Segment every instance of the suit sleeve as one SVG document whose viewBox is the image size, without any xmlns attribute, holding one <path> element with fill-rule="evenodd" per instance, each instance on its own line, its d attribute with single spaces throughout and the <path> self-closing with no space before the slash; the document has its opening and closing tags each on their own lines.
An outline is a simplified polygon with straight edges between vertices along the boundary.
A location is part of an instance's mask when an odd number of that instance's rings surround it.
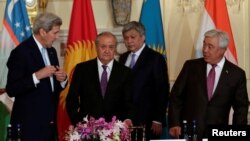
<svg viewBox="0 0 250 141">
<path fill-rule="evenodd" d="M 66 99 L 66 109 L 68 113 L 70 119 L 73 125 L 76 125 L 81 119 L 78 111 L 80 106 L 79 99 L 79 94 L 80 74 L 80 70 L 78 66 L 76 66 L 76 67 L 73 74 L 71 83 L 69 89 Z"/>
<path fill-rule="evenodd" d="M 129 71 L 127 71 L 127 75 L 126 80 L 124 83 L 124 86 L 122 91 L 124 92 L 123 102 L 124 104 L 123 103 L 123 108 L 124 110 L 122 112 L 122 120 L 128 119 L 132 119 L 134 111 L 132 110 L 134 109 L 133 106 L 132 89 L 132 85 L 133 79 L 132 73 L 129 69 Z"/>
<path fill-rule="evenodd" d="M 248 105 L 249 100 L 246 85 L 246 76 L 244 71 L 243 73 L 241 73 L 235 93 L 235 101 L 233 105 L 234 112 L 233 119 L 233 124 L 247 124 L 248 119 L 247 118 L 249 103 Z"/>
<path fill-rule="evenodd" d="M 155 107 L 153 108 L 154 110 L 152 115 L 154 116 L 153 119 L 154 121 L 158 121 L 165 125 L 166 121 L 166 112 L 168 103 L 169 89 L 169 80 L 168 75 L 167 64 L 164 58 L 160 55 L 158 56 L 157 56 L 155 61 L 154 62 L 153 70 L 154 70 L 153 74 L 154 76 L 155 92 L 155 96 L 152 98 L 155 98 L 153 106 L 154 105 Z"/>
<path fill-rule="evenodd" d="M 186 89 L 185 91 L 185 87 L 187 82 L 188 71 L 188 67 L 187 62 L 186 62 L 183 67 L 174 84 L 170 94 L 169 104 L 168 117 L 169 126 L 171 127 L 175 126 L 179 126 L 181 125 L 180 120 L 181 122 L 181 112 L 183 105 L 183 99 Z"/>
<path fill-rule="evenodd" d="M 11 53 L 7 63 L 8 71 L 7 81 L 6 90 L 8 94 L 10 97 L 14 97 L 22 94 L 33 89 L 35 89 L 35 87 L 32 76 L 32 73 L 35 73 L 33 72 L 28 72 L 26 66 L 27 68 L 26 62 L 27 64 L 26 58 L 20 50 L 13 50 Z"/>
</svg>

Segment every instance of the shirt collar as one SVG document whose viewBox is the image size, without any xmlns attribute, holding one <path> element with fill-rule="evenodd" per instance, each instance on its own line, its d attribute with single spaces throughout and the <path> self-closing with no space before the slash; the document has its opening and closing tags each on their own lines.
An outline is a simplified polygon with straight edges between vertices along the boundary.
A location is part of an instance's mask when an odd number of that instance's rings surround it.
<svg viewBox="0 0 250 141">
<path fill-rule="evenodd" d="M 225 61 L 225 57 L 224 57 L 216 64 L 216 68 L 217 67 L 223 68 Z M 212 65 L 207 63 L 207 66 L 208 64 L 211 68 Z"/>
<path fill-rule="evenodd" d="M 108 70 L 111 71 L 113 66 L 114 60 L 113 58 L 108 64 L 106 64 Z M 103 67 L 101 66 L 105 64 L 102 64 L 102 63 L 97 56 L 97 61 L 98 69 L 101 70 L 99 69 Z"/>
<path fill-rule="evenodd" d="M 134 55 L 139 56 L 144 48 L 145 48 L 145 43 L 144 43 L 141 48 L 137 51 L 135 52 L 131 52 L 130 54 L 132 57 L 132 54 L 136 54 Z"/>
<path fill-rule="evenodd" d="M 34 35 L 33 36 L 33 37 L 40 51 L 41 51 L 41 50 L 43 47 L 41 43 L 36 39 Z"/>
<path fill-rule="evenodd" d="M 221 62 L 217 63 L 217 67 L 218 66 L 221 68 L 223 68 L 225 61 L 225 57 L 224 57 L 219 61 Z"/>
</svg>

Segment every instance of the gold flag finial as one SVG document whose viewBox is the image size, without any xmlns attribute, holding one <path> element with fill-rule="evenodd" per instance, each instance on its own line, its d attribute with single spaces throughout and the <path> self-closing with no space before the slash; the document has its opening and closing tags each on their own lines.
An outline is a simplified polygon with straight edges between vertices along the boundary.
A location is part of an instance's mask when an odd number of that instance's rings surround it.
<svg viewBox="0 0 250 141">
<path fill-rule="evenodd" d="M 42 9 L 42 12 L 45 12 L 46 6 L 47 8 L 48 0 L 38 0 L 39 2 L 38 6 L 40 6 L 38 7 Z"/>
</svg>

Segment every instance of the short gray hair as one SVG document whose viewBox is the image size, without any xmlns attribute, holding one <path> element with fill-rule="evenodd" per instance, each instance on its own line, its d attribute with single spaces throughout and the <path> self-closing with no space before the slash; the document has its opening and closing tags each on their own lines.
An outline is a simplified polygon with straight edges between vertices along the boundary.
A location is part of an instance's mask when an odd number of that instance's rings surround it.
<svg viewBox="0 0 250 141">
<path fill-rule="evenodd" d="M 58 16 L 52 13 L 42 13 L 38 14 L 34 20 L 33 25 L 33 33 L 35 34 L 39 33 L 39 31 L 41 28 L 45 30 L 47 32 L 48 32 L 55 26 L 61 26 L 62 24 L 62 19 Z"/>
<path fill-rule="evenodd" d="M 130 22 L 125 25 L 124 26 L 122 30 L 122 33 L 123 35 L 127 32 L 131 30 L 135 30 L 141 34 L 139 35 L 145 35 L 145 28 L 143 24 L 139 22 L 135 21 L 132 21 Z"/>
<path fill-rule="evenodd" d="M 222 48 L 227 48 L 229 44 L 229 38 L 228 33 L 223 31 L 219 29 L 213 29 L 208 31 L 204 34 L 205 38 L 208 37 L 218 37 L 219 39 L 219 47 Z"/>
</svg>

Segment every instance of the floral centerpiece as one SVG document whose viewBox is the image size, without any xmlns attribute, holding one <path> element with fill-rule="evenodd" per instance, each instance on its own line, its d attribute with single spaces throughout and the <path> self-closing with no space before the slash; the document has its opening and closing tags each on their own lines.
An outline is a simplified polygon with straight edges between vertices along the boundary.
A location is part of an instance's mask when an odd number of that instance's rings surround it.
<svg viewBox="0 0 250 141">
<path fill-rule="evenodd" d="M 115 116 L 113 117 L 111 122 L 106 122 L 104 118 L 100 118 L 97 120 L 91 116 L 88 120 L 88 116 L 84 118 L 82 122 L 79 122 L 75 127 L 71 125 L 66 133 L 66 135 L 65 139 L 68 141 L 129 141 L 130 139 L 129 129 L 128 128 L 125 123 L 124 123 L 119 120 L 117 120 Z"/>
</svg>

